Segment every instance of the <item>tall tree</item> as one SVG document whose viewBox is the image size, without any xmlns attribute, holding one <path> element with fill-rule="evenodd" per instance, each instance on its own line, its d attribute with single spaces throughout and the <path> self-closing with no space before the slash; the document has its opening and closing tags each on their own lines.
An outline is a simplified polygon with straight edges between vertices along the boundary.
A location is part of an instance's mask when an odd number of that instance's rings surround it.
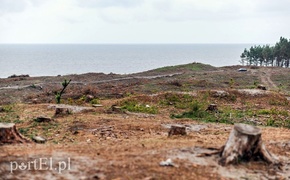
<svg viewBox="0 0 290 180">
<path fill-rule="evenodd" d="M 245 49 L 244 50 L 240 57 L 241 57 L 241 61 L 240 61 L 242 64 L 260 66 L 266 66 L 270 65 L 273 66 L 286 67 L 290 67 L 290 40 L 287 39 L 283 37 L 280 37 L 279 42 L 276 43 L 275 46 L 266 45 L 260 46 L 261 45 L 255 46 L 251 46 L 249 50 Z"/>
</svg>

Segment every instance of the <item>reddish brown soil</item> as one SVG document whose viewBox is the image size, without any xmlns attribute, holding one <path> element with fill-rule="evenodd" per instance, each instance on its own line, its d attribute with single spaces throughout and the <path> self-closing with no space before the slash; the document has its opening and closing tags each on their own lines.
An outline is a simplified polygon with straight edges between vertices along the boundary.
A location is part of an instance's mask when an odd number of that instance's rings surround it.
<svg viewBox="0 0 290 180">
<path fill-rule="evenodd" d="M 207 123 L 190 119 L 170 119 L 171 114 L 185 111 L 171 106 L 161 106 L 158 102 L 165 93 L 187 93 L 194 96 L 203 96 L 213 89 L 224 90 L 231 93 L 235 93 L 237 100 L 234 102 L 220 96 L 211 96 L 210 100 L 220 106 L 226 106 L 238 109 L 268 109 L 275 108 L 281 110 L 289 111 L 289 104 L 269 104 L 269 99 L 275 99 L 280 102 L 284 102 L 289 92 L 287 88 L 278 91 L 278 84 L 271 86 L 272 91 L 261 91 L 257 94 L 255 90 L 250 93 L 239 92 L 235 90 L 253 87 L 254 81 L 263 82 L 260 77 L 262 69 L 242 74 L 236 71 L 237 67 L 226 67 L 224 68 L 210 68 L 206 70 L 201 69 L 197 71 L 184 68 L 158 72 L 154 71 L 133 75 L 112 75 L 97 74 L 75 75 L 63 77 L 36 77 L 0 80 L 1 103 L 3 107 L 11 107 L 10 111 L 0 112 L 1 121 L 14 120 L 21 120 L 15 123 L 18 129 L 27 130 L 27 138 L 30 139 L 29 135 L 39 135 L 48 139 L 45 144 L 30 143 L 26 144 L 11 144 L 0 146 L 0 179 L 119 179 L 142 179 L 146 180 L 161 179 L 265 179 L 273 178 L 284 179 L 290 178 L 289 166 L 290 130 L 286 128 L 264 126 L 269 116 L 253 117 L 257 121 L 261 122 L 262 138 L 268 150 L 280 158 L 283 163 L 282 169 L 278 170 L 261 161 L 253 162 L 245 162 L 227 167 L 223 167 L 217 164 L 218 156 L 210 157 L 198 157 L 197 154 L 212 148 L 217 149 L 224 145 L 233 126 L 229 124 L 215 123 Z M 77 100 L 84 95 L 92 95 L 100 99 L 102 106 L 89 111 L 54 117 L 54 109 L 48 108 L 49 105 L 54 104 L 54 96 L 53 91 L 58 91 L 61 87 L 60 83 L 64 78 L 71 79 L 73 83 L 69 86 L 63 98 Z M 124 112 L 110 112 L 111 105 L 120 104 L 121 100 L 134 98 L 159 107 L 159 112 L 155 114 Z M 176 136 L 168 137 L 170 124 L 179 124 L 188 125 L 192 128 L 186 136 Z M 31 164 L 30 170 L 21 170 L 19 166 L 14 168 L 23 161 L 24 165 L 40 158 L 44 159 L 43 169 L 33 168 Z M 53 117 L 53 122 L 36 123 L 34 119 L 39 116 Z M 171 159 L 175 166 L 160 166 L 160 162 L 167 160 Z M 59 161 L 71 165 L 58 173 Z M 53 169 L 45 169 L 50 159 L 53 161 L 52 165 Z M 271 74 L 276 76 L 280 69 L 273 69 Z M 89 103 L 79 101 L 82 106 L 90 106 Z M 279 115 L 271 117 L 282 121 Z M 234 78 L 234 83 L 230 84 L 230 78 Z M 284 118 L 282 122 L 290 120 L 288 118 Z M 286 75 L 290 70 L 285 70 Z M 271 83 L 277 83 L 273 79 Z M 157 74 L 162 76 L 156 78 Z"/>
</svg>

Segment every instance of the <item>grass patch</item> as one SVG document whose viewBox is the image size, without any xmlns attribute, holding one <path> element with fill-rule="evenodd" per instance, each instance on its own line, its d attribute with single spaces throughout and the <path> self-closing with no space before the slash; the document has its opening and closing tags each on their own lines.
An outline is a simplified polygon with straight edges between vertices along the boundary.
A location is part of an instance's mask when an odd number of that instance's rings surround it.
<svg viewBox="0 0 290 180">
<path fill-rule="evenodd" d="M 16 113 L 15 109 L 15 105 L 12 104 L 6 105 L 2 107 L 4 112 L 0 113 L 0 122 L 5 123 L 14 123 L 19 124 L 17 123 L 22 123 L 23 121 L 18 118 L 20 118 L 18 114 Z"/>
<path fill-rule="evenodd" d="M 14 105 L 13 104 L 10 104 L 2 106 L 3 110 L 3 112 L 13 112 Z"/>
<path fill-rule="evenodd" d="M 187 118 L 191 119 L 205 122 L 224 123 L 229 124 L 233 124 L 232 120 L 231 119 L 231 113 L 227 111 L 225 112 L 220 112 L 216 113 L 214 112 L 206 111 L 206 107 L 204 103 L 198 102 L 200 101 L 195 100 L 192 104 L 190 110 L 185 112 L 181 114 L 176 114 L 178 115 L 173 114 L 172 113 L 171 118 Z"/>
<path fill-rule="evenodd" d="M 25 136 L 30 136 L 29 133 L 29 128 L 19 128 L 18 130 L 20 133 L 21 134 Z"/>
<path fill-rule="evenodd" d="M 287 116 L 289 115 L 288 111 L 284 110 L 279 110 L 275 108 L 270 108 L 272 109 L 266 109 L 258 110 L 257 113 L 259 115 L 276 115 Z"/>
<path fill-rule="evenodd" d="M 192 102 L 196 99 L 192 95 L 186 94 L 166 93 L 163 98 L 159 101 L 159 104 L 163 106 L 173 106 L 178 109 L 186 109 L 191 107 L 192 106 Z"/>
<path fill-rule="evenodd" d="M 156 114 L 158 113 L 158 109 L 157 106 L 145 104 L 143 103 L 141 103 L 134 99 L 130 99 L 128 100 L 122 101 L 120 105 L 123 110 L 127 110 L 131 112 L 138 112 L 143 113 Z"/>
<path fill-rule="evenodd" d="M 289 101 L 286 99 L 280 100 L 272 98 L 268 101 L 269 105 L 276 106 L 285 106 L 289 105 Z"/>
<path fill-rule="evenodd" d="M 55 134 L 55 131 L 57 131 L 59 127 L 59 124 L 54 122 L 45 123 L 33 122 L 28 126 L 24 128 L 19 128 L 19 132 L 23 135 L 27 137 L 31 138 L 36 135 L 42 135 L 46 137 L 51 136 Z"/>
<path fill-rule="evenodd" d="M 216 68 L 212 66 L 207 64 L 197 63 L 192 63 L 188 64 L 173 66 L 169 66 L 158 68 L 152 71 L 160 72 L 175 71 L 185 69 L 193 71 L 211 70 L 217 69 Z"/>
<path fill-rule="evenodd" d="M 90 100 L 90 104 L 100 104 L 100 100 L 97 98 L 93 98 L 95 99 Z"/>
</svg>

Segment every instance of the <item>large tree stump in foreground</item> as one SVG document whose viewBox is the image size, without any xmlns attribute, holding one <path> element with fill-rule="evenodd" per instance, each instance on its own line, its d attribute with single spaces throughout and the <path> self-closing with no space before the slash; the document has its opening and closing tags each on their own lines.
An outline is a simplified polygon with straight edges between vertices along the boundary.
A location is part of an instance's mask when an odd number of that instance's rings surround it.
<svg viewBox="0 0 290 180">
<path fill-rule="evenodd" d="M 252 159 L 260 159 L 265 161 L 271 164 L 279 164 L 279 162 L 277 158 L 268 151 L 262 141 L 261 135 L 261 131 L 259 128 L 252 126 L 244 124 L 235 124 L 233 129 L 230 134 L 227 142 L 223 148 L 221 152 L 221 158 L 218 163 L 222 165 L 235 164 L 240 161 L 248 161 Z"/>
<path fill-rule="evenodd" d="M 0 123 L 0 145 L 4 144 L 19 143 L 26 143 L 30 142 L 30 141 L 26 139 L 18 132 L 14 123 Z"/>
</svg>

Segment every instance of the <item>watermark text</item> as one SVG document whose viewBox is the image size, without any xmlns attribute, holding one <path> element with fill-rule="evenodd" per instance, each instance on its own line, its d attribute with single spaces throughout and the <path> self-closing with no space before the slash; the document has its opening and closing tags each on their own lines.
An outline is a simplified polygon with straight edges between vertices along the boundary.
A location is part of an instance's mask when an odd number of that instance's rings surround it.
<svg viewBox="0 0 290 180">
<path fill-rule="evenodd" d="M 41 171 L 43 170 L 56 171 L 59 173 L 61 173 L 66 170 L 71 170 L 71 160 L 68 156 L 68 158 L 64 160 L 59 160 L 57 161 L 55 160 L 51 157 L 47 158 L 39 158 L 29 161 L 25 161 L 21 162 L 17 161 L 11 161 L 10 164 L 10 173 L 12 173 L 17 170 L 24 171 L 28 171 L 37 170 Z"/>
</svg>

